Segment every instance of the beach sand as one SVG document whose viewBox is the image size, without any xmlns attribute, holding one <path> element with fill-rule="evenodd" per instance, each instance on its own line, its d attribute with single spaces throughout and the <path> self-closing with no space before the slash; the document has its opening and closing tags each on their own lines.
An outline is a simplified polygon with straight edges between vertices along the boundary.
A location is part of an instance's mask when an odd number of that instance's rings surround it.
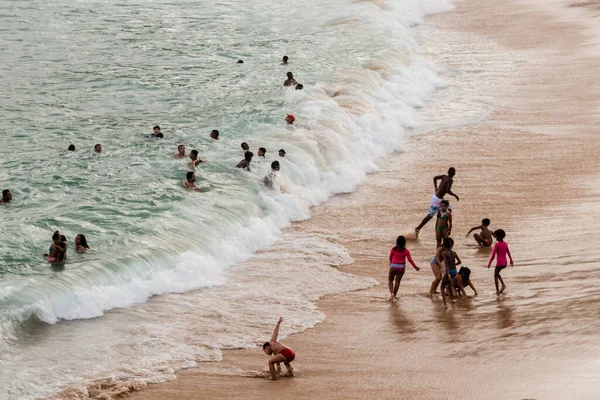
<svg viewBox="0 0 600 400">
<path fill-rule="evenodd" d="M 378 171 L 353 193 L 337 196 L 326 204 L 314 208 L 312 218 L 289 228 L 296 232 L 326 232 L 349 250 L 356 263 L 342 267 L 342 271 L 376 278 L 382 284 L 371 289 L 325 297 L 317 303 L 327 318 L 315 328 L 282 341 L 296 350 L 295 377 L 272 382 L 263 378 L 268 357 L 259 349 L 225 351 L 222 362 L 201 363 L 198 368 L 181 371 L 173 382 L 155 385 L 130 396 L 134 399 L 351 399 L 596 399 L 600 390 L 600 311 L 598 246 L 595 242 L 599 174 L 597 126 L 600 94 L 597 42 L 583 7 L 564 7 L 556 1 L 468 0 L 457 4 L 457 11 L 429 18 L 440 28 L 433 32 L 428 51 L 446 48 L 434 58 L 450 71 L 462 69 L 452 90 L 476 92 L 478 104 L 494 111 L 485 123 L 448 129 L 408 139 L 405 151 L 382 162 Z M 479 297 L 463 299 L 443 310 L 439 296 L 429 299 L 426 294 L 433 278 L 429 262 L 435 251 L 434 222 L 427 224 L 418 240 L 407 243 L 421 272 L 408 267 L 395 305 L 387 302 L 387 255 L 397 236 L 411 231 L 426 214 L 433 189 L 432 176 L 446 172 L 451 165 L 458 169 L 453 189 L 461 198 L 460 202 L 453 201 L 455 250 L 473 271 L 472 280 L 479 292 Z M 492 219 L 492 228 L 505 228 L 516 266 L 502 272 L 508 287 L 506 294 L 496 297 L 492 271 L 486 268 L 491 250 L 479 248 L 464 234 L 485 217 Z"/>
</svg>

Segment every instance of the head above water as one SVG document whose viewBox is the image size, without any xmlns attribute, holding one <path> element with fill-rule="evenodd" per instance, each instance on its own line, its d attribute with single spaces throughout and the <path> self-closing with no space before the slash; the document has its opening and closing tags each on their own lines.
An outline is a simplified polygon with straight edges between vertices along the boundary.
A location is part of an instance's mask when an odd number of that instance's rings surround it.
<svg viewBox="0 0 600 400">
<path fill-rule="evenodd" d="M 185 153 L 185 145 L 181 144 L 179 144 L 177 149 L 179 154 L 184 155 Z"/>
<path fill-rule="evenodd" d="M 76 245 L 89 249 L 86 238 L 84 234 L 77 234 L 74 241 L 75 245 Z"/>
<path fill-rule="evenodd" d="M 247 151 L 244 153 L 244 157 L 246 161 L 251 161 L 253 156 L 255 155 L 250 151 Z"/>
<path fill-rule="evenodd" d="M 161 132 L 161 128 L 157 125 L 158 126 L 154 126 L 153 130 L 155 134 L 157 134 Z"/>
<path fill-rule="evenodd" d="M 239 59 L 237 62 L 237 64 L 242 64 L 245 62 L 243 60 Z"/>
<path fill-rule="evenodd" d="M 261 146 L 258 150 L 258 156 L 260 157 L 264 157 L 266 153 L 266 148 L 262 147 Z"/>
<path fill-rule="evenodd" d="M 396 249 L 400 250 L 404 250 L 406 246 L 406 239 L 403 235 L 397 237 L 396 245 Z"/>
<path fill-rule="evenodd" d="M 291 114 L 288 114 L 285 119 L 286 123 L 292 125 L 295 120 L 295 116 Z"/>
<path fill-rule="evenodd" d="M 55 241 L 60 240 L 60 236 L 61 236 L 59 231 L 58 230 L 54 232 L 52 236 L 52 240 Z"/>
<path fill-rule="evenodd" d="M 500 229 L 499 229 L 494 232 L 494 233 L 497 239 L 497 240 L 502 241 L 506 236 L 506 232 L 504 230 Z"/>
<path fill-rule="evenodd" d="M 456 171 L 454 167 L 450 167 L 447 174 L 449 175 L 447 176 L 453 177 L 455 175 Z"/>
<path fill-rule="evenodd" d="M 198 155 L 198 151 L 196 150 L 192 150 L 190 153 L 190 159 L 191 157 L 194 161 L 196 159 Z"/>
<path fill-rule="evenodd" d="M 303 86 L 302 84 L 298 84 L 295 86 L 295 90 L 303 90 Z"/>
<path fill-rule="evenodd" d="M 75 151 L 75 146 L 72 144 L 71 143 L 68 147 L 68 151 Z"/>
<path fill-rule="evenodd" d="M 283 149 L 280 149 L 278 153 L 280 157 L 285 157 L 286 153 L 287 152 Z"/>
<path fill-rule="evenodd" d="M 489 226 L 491 222 L 490 219 L 486 218 L 485 218 L 483 219 L 482 220 L 482 225 L 487 227 L 488 226 Z"/>
<path fill-rule="evenodd" d="M 273 161 L 271 164 L 271 168 L 274 170 L 279 171 L 280 167 L 279 161 Z"/>
<path fill-rule="evenodd" d="M 219 131 L 215 129 L 211 131 L 210 136 L 210 137 L 214 139 L 218 139 L 219 135 Z"/>
<path fill-rule="evenodd" d="M 2 192 L 2 198 L 4 202 L 9 202 L 12 198 L 12 194 L 9 189 L 4 189 Z"/>
<path fill-rule="evenodd" d="M 292 72 L 287 72 L 287 75 L 288 79 L 293 79 L 294 77 Z"/>
<path fill-rule="evenodd" d="M 282 59 L 283 63 L 284 64 L 288 64 L 288 61 L 289 59 L 287 55 L 284 55 Z"/>
<path fill-rule="evenodd" d="M 60 239 L 62 243 L 63 242 L 66 243 L 67 241 L 66 237 L 64 235 L 60 235 Z"/>
<path fill-rule="evenodd" d="M 247 142 L 243 142 L 241 143 L 241 147 L 244 151 L 248 151 L 250 149 L 248 144 Z"/>
<path fill-rule="evenodd" d="M 100 152 L 102 151 L 102 147 L 101 144 L 96 144 L 94 148 L 95 152 Z"/>
<path fill-rule="evenodd" d="M 186 178 L 188 182 L 194 182 L 196 179 L 194 172 L 190 171 L 186 173 Z"/>
</svg>

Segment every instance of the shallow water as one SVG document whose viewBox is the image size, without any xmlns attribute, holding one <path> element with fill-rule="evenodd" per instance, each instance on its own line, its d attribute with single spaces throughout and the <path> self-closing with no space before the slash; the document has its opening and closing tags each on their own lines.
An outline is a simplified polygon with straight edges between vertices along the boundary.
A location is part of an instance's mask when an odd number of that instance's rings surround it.
<svg viewBox="0 0 600 400">
<path fill-rule="evenodd" d="M 0 19 L 0 45 L 3 55 L 0 105 L 5 129 L 0 150 L 0 188 L 11 188 L 14 200 L 0 209 L 0 345 L 3 374 L 0 383 L 2 397 L 25 399 L 54 393 L 58 388 L 98 377 L 140 378 L 145 382 L 167 379 L 177 369 L 220 357 L 219 348 L 250 346 L 268 329 L 262 318 L 288 309 L 295 330 L 306 329 L 323 318 L 311 301 L 325 294 L 365 287 L 375 282 L 342 274 L 327 266 L 351 262 L 345 250 L 325 234 L 284 239 L 276 257 L 266 255 L 244 265 L 248 256 L 280 239 L 280 229 L 295 221 L 310 218 L 310 208 L 334 194 L 351 191 L 376 167 L 374 161 L 401 148 L 406 135 L 426 128 L 415 113 L 443 83 L 436 75 L 437 68 L 419 53 L 425 32 L 419 25 L 424 14 L 451 8 L 447 1 L 351 2 L 346 0 L 271 3 L 263 0 L 221 3 L 181 1 L 167 2 L 40 2 L 10 1 Z M 186 192 L 181 186 L 187 169 L 186 162 L 170 158 L 181 142 L 208 161 L 196 169 L 200 185 L 210 190 L 203 194 Z M 65 269 L 50 268 L 42 258 L 56 229 L 68 237 L 70 251 Z M 281 161 L 286 194 L 273 193 L 262 186 L 261 180 L 275 159 Z M 233 168 L 242 157 L 241 141 L 247 141 L 255 153 L 259 146 L 267 147 L 267 160 L 253 160 L 251 174 Z M 76 255 L 72 242 L 78 232 L 86 235 L 93 252 Z M 289 69 L 306 88 L 300 92 L 281 87 Z M 276 296 L 278 281 L 293 274 L 293 289 Z M 153 125 L 161 125 L 165 140 L 148 139 Z M 297 115 L 296 127 L 287 127 L 283 119 L 288 112 Z M 219 129 L 222 140 L 215 142 L 207 136 L 212 129 Z M 95 142 L 104 145 L 102 154 L 92 153 Z M 279 65 L 283 54 L 290 56 L 290 66 Z M 279 147 L 288 152 L 284 160 L 276 156 Z M 185 296 L 174 294 L 148 299 L 158 294 L 191 292 Z M 77 151 L 65 151 L 72 142 Z"/>
</svg>

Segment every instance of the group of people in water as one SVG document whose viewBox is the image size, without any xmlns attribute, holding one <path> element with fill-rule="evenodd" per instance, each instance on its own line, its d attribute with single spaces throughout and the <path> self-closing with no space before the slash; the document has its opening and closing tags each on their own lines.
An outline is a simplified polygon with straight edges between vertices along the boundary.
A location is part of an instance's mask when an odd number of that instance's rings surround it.
<svg viewBox="0 0 600 400">
<path fill-rule="evenodd" d="M 49 252 L 42 255 L 47 258 L 50 263 L 55 264 L 65 264 L 67 257 L 67 238 L 58 231 L 54 231 L 52 238 L 52 243 L 47 251 Z M 90 250 L 87 240 L 84 234 L 76 234 L 74 242 L 74 247 L 76 252 L 85 253 Z"/>
<path fill-rule="evenodd" d="M 436 253 L 430 262 L 434 277 L 429 292 L 429 296 L 436 294 L 439 286 L 444 306 L 447 306 L 447 297 L 455 299 L 466 295 L 465 288 L 469 286 L 477 297 L 478 293 L 471 280 L 471 271 L 468 267 L 462 266 L 457 270 L 458 265 L 463 264 L 454 249 L 454 241 L 451 236 L 452 230 L 452 213 L 449 201 L 443 198 L 447 195 L 453 196 L 458 202 L 460 197 L 452 192 L 453 179 L 456 173 L 455 168 L 449 168 L 447 174 L 433 177 L 435 190 L 428 213 L 415 229 L 415 234 L 417 238 L 420 231 L 430 220 L 436 217 L 435 231 L 436 239 Z M 470 229 L 466 236 L 477 230 L 473 237 L 479 246 L 490 247 L 496 239 L 488 265 L 490 269 L 492 262 L 496 259 L 494 278 L 497 295 L 504 292 L 506 286 L 500 274 L 508 265 L 513 266 L 513 259 L 507 244 L 504 240 L 506 236 L 505 230 L 499 229 L 494 231 L 489 228 L 491 221 L 485 217 L 480 224 Z M 389 265 L 388 284 L 391 302 L 396 302 L 398 290 L 408 262 L 418 271 L 419 267 L 415 264 L 407 247 L 405 236 L 399 236 L 394 247 L 389 252 Z"/>
</svg>

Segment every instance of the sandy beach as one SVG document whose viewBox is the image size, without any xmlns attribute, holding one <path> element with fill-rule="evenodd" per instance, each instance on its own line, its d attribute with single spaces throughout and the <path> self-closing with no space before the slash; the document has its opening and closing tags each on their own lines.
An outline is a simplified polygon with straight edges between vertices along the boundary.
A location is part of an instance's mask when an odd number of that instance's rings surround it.
<svg viewBox="0 0 600 400">
<path fill-rule="evenodd" d="M 263 377 L 268 357 L 259 349 L 225 351 L 222 362 L 206 362 L 195 368 L 179 372 L 175 381 L 153 385 L 129 397 L 133 399 L 320 399 L 595 399 L 600 391 L 600 336 L 598 332 L 600 312 L 600 272 L 593 216 L 600 210 L 596 201 L 600 179 L 597 154 L 600 147 L 597 131 L 600 89 L 597 79 L 599 35 L 595 37 L 585 13 L 594 13 L 593 8 L 563 6 L 560 2 L 469 0 L 457 4 L 456 11 L 429 17 L 436 27 L 426 51 L 441 51 L 432 58 L 454 76 L 438 101 L 460 98 L 462 90 L 477 94 L 478 105 L 493 112 L 484 124 L 457 127 L 410 138 L 405 152 L 393 155 L 381 163 L 379 171 L 353 193 L 339 196 L 313 210 L 312 218 L 289 228 L 296 233 L 325 232 L 348 249 L 356 263 L 340 268 L 344 272 L 372 277 L 382 283 L 369 289 L 325 297 L 316 304 L 327 318 L 317 327 L 282 341 L 296 350 L 295 377 L 272 382 Z M 433 276 L 428 262 L 435 250 L 433 221 L 424 228 L 418 240 L 407 243 L 421 272 L 408 268 L 401 287 L 397 305 L 387 302 L 387 255 L 397 235 L 411 232 L 426 213 L 433 188 L 432 176 L 444 173 L 451 165 L 458 170 L 453 189 L 462 199 L 453 205 L 455 249 L 469 268 L 480 296 L 461 300 L 443 310 L 439 296 L 430 299 L 426 294 Z M 505 295 L 496 297 L 492 270 L 485 269 L 491 250 L 478 248 L 466 232 L 486 217 L 492 219 L 492 228 L 505 228 L 516 266 L 503 272 L 508 288 Z"/>
</svg>

